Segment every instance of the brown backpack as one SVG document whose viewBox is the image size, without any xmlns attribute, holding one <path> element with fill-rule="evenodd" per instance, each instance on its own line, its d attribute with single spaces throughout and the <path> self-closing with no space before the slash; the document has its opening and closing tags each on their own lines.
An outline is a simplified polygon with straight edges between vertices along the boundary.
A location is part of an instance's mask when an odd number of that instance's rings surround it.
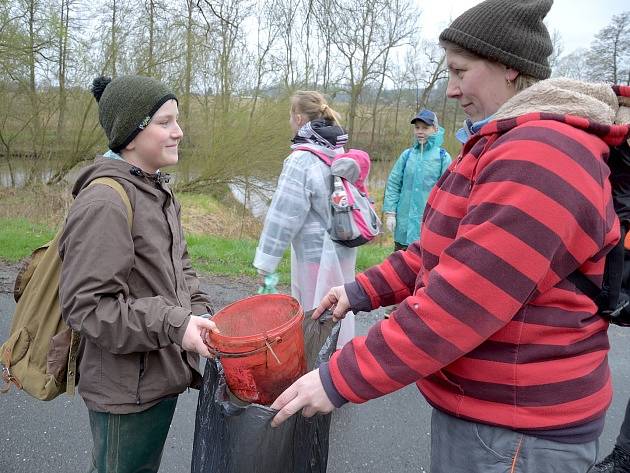
<svg viewBox="0 0 630 473">
<path fill-rule="evenodd" d="M 6 384 L 0 391 L 4 393 L 9 391 L 11 384 L 40 400 L 50 400 L 64 392 L 72 396 L 75 390 L 77 349 L 79 344 L 79 333 L 72 330 L 62 319 L 58 291 L 62 263 L 58 251 L 58 243 L 63 227 L 51 241 L 35 250 L 26 262 L 16 278 L 14 296 L 17 303 L 11 326 L 10 335 L 0 348 L 0 362 L 3 366 L 2 377 Z M 133 214 L 128 195 L 122 186 L 112 178 L 104 177 L 93 180 L 88 186 L 100 184 L 109 186 L 119 194 L 125 204 L 129 228 L 132 228 Z"/>
</svg>

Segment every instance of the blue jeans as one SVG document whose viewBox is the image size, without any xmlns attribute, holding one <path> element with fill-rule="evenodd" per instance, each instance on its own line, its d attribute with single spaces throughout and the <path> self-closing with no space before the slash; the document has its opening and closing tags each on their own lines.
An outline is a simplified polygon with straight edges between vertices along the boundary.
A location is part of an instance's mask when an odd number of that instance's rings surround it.
<svg viewBox="0 0 630 473">
<path fill-rule="evenodd" d="M 598 450 L 598 440 L 580 444 L 560 443 L 527 435 L 507 429 L 463 420 L 433 409 L 431 423 L 431 473 L 585 473 L 596 461 Z"/>
</svg>

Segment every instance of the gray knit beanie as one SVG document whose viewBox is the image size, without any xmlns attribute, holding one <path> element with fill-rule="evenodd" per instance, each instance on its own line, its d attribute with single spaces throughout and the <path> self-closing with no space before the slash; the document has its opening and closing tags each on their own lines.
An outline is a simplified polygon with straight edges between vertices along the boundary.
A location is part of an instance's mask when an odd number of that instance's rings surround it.
<svg viewBox="0 0 630 473">
<path fill-rule="evenodd" d="M 547 79 L 551 73 L 548 58 L 553 51 L 552 41 L 543 20 L 553 4 L 553 0 L 487 0 L 466 11 L 454 20 L 451 25 L 440 34 L 439 41 L 449 41 L 482 57 L 497 61 L 524 74 L 540 79 Z"/>
<path fill-rule="evenodd" d="M 164 103 L 172 99 L 177 100 L 172 91 L 156 79 L 140 76 L 121 76 L 114 79 L 102 76 L 94 79 L 91 90 L 99 105 L 99 120 L 106 133 L 109 143 L 109 148 L 115 152 L 119 152 L 137 136 L 149 123 L 151 118 Z"/>
</svg>

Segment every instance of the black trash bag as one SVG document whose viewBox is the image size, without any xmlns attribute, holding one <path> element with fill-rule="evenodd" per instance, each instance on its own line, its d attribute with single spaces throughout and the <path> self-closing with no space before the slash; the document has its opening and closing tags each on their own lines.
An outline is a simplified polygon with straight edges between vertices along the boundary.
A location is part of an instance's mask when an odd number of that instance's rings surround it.
<svg viewBox="0 0 630 473">
<path fill-rule="evenodd" d="M 277 428 L 272 428 L 270 423 L 277 411 L 263 405 L 243 402 L 234 397 L 228 390 L 220 360 L 207 360 L 203 381 L 199 396 L 196 418 L 191 469 L 191 473 L 325 473 L 327 468 L 330 415 L 316 415 L 310 419 L 298 414 L 293 416 Z M 327 316 L 315 321 L 306 316 L 303 325 L 308 371 L 330 358 L 336 347 L 340 324 L 333 324 L 329 312 Z"/>
</svg>

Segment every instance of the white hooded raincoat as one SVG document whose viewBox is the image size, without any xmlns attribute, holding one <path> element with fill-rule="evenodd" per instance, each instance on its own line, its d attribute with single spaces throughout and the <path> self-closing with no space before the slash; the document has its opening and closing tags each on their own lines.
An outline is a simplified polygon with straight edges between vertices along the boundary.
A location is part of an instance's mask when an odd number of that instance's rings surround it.
<svg viewBox="0 0 630 473">
<path fill-rule="evenodd" d="M 271 204 L 267 214 L 253 264 L 258 269 L 271 274 L 275 271 L 287 247 L 291 243 L 291 293 L 300 303 L 305 311 L 315 308 L 332 287 L 354 281 L 354 275 L 357 249 L 345 247 L 332 241 L 327 230 L 331 223 L 330 198 L 332 183 L 330 168 L 315 155 L 306 151 L 294 150 L 285 160 Z M 354 337 L 354 314 L 350 311 L 343 320 L 338 343 L 339 348 Z M 343 149 L 333 150 L 313 144 L 300 144 L 299 147 L 308 147 L 332 157 Z"/>
</svg>

